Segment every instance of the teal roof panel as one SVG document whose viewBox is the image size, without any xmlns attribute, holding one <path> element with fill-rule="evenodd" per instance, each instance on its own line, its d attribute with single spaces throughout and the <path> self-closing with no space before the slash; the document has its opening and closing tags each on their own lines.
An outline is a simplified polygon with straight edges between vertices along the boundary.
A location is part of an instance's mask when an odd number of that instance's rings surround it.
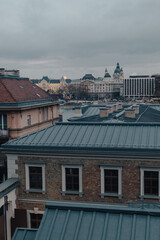
<svg viewBox="0 0 160 240">
<path fill-rule="evenodd" d="M 37 232 L 37 229 L 31 229 L 17 228 L 13 236 L 12 240 L 34 240 Z"/>
<path fill-rule="evenodd" d="M 139 206 L 135 205 L 131 207 L 131 206 L 120 204 L 119 205 L 113 204 L 112 205 L 93 203 L 89 204 L 79 203 L 72 203 L 60 202 L 62 203 L 55 202 L 57 203 L 47 204 L 46 206 L 46 210 L 36 236 L 34 240 L 51 240 L 49 239 L 58 240 L 62 239 L 65 240 L 101 240 L 105 239 L 118 240 L 126 240 L 130 239 L 135 240 L 159 240 L 160 232 L 160 213 L 159 206 L 155 207 L 149 207 L 149 204 L 147 203 L 148 207 L 143 203 Z"/>
<path fill-rule="evenodd" d="M 7 151 L 37 151 L 44 152 L 48 151 L 50 152 L 61 151 L 63 147 L 63 152 L 68 151 L 93 151 L 102 152 L 123 150 L 124 151 L 128 150 L 131 151 L 160 151 L 160 124 L 146 123 L 58 123 L 55 125 L 41 130 L 28 135 L 8 142 L 2 145 L 2 150 Z"/>
</svg>

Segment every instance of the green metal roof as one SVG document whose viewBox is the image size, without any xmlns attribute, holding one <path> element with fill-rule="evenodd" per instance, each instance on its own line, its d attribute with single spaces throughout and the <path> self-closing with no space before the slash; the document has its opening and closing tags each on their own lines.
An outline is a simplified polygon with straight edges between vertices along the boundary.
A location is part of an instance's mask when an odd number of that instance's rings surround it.
<svg viewBox="0 0 160 240">
<path fill-rule="evenodd" d="M 92 151 L 100 153 L 102 152 L 113 151 L 113 152 L 122 151 L 126 152 L 131 151 L 145 152 L 149 151 L 156 152 L 160 152 L 160 124 L 155 123 L 89 123 L 58 123 L 55 125 L 47 128 L 20 138 L 10 141 L 2 145 L 2 150 L 7 152 L 12 151 L 22 152 L 22 151 L 43 152 L 67 151 L 72 152 L 72 151 L 85 152 Z"/>
<path fill-rule="evenodd" d="M 13 236 L 12 240 L 34 240 L 37 232 L 37 229 L 31 229 L 17 228 Z"/>
<path fill-rule="evenodd" d="M 18 187 L 20 184 L 19 179 L 17 178 L 10 178 L 8 179 L 2 183 L 0 185 L 0 198 L 1 198 L 3 197 L 14 189 Z"/>
<path fill-rule="evenodd" d="M 46 209 L 39 228 L 35 237 L 34 240 L 76 240 L 103 240 L 107 239 L 112 240 L 130 240 L 128 239 L 137 240 L 159 240 L 160 232 L 160 213 L 159 204 L 156 208 L 154 205 L 151 206 L 143 204 L 131 206 L 124 205 L 120 204 L 119 205 L 95 204 L 90 204 L 78 203 L 54 202 L 46 205 Z M 20 238 L 14 238 L 14 240 L 29 240 L 22 237 Z M 31 240 L 34 238 L 30 238 Z"/>
</svg>

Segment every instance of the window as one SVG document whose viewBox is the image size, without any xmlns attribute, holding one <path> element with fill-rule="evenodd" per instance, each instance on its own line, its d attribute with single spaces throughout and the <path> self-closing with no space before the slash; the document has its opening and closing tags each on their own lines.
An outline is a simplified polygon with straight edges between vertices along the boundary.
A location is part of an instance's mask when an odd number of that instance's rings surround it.
<svg viewBox="0 0 160 240">
<path fill-rule="evenodd" d="M 43 214 L 38 214 L 30 213 L 30 224 L 31 228 L 39 228 L 40 223 L 43 216 Z"/>
<path fill-rule="evenodd" d="M 42 189 L 42 169 L 41 167 L 37 167 L 29 166 L 29 185 L 30 189 Z"/>
<path fill-rule="evenodd" d="M 31 115 L 27 115 L 27 125 L 30 126 L 31 124 Z"/>
<path fill-rule="evenodd" d="M 111 167 L 113 166 L 102 165 L 101 168 L 101 197 L 108 196 L 118 196 L 120 199 L 122 196 L 122 167 L 116 166 Z"/>
<path fill-rule="evenodd" d="M 159 198 L 160 196 L 160 168 L 158 167 L 154 168 L 142 168 L 140 169 L 141 179 L 141 198 Z"/>
<path fill-rule="evenodd" d="M 68 194 L 77 194 L 82 195 L 82 166 L 80 165 L 72 165 L 68 164 L 70 165 L 62 165 L 62 191 L 63 195 Z"/>
<path fill-rule="evenodd" d="M 3 130 L 7 130 L 7 115 L 3 113 L 1 113 L 0 116 L 0 129 Z"/>
<path fill-rule="evenodd" d="M 26 178 L 26 191 L 38 192 L 42 192 L 45 191 L 45 165 L 43 164 L 25 164 Z"/>
</svg>

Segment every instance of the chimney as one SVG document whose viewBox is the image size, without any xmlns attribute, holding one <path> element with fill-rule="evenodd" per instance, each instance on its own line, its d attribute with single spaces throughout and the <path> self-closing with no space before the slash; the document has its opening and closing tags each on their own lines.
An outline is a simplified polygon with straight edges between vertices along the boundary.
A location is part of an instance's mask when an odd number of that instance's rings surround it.
<svg viewBox="0 0 160 240">
<path fill-rule="evenodd" d="M 139 105 L 134 105 L 131 107 L 135 110 L 135 114 L 139 114 Z"/>
<path fill-rule="evenodd" d="M 108 117 L 109 113 L 109 109 L 107 107 L 105 108 L 100 108 L 100 118 Z"/>
<path fill-rule="evenodd" d="M 118 103 L 118 109 L 122 109 L 122 104 L 120 103 Z"/>
<path fill-rule="evenodd" d="M 107 108 L 109 113 L 113 113 L 113 106 L 111 105 L 107 105 Z"/>
<path fill-rule="evenodd" d="M 125 117 L 128 118 L 135 118 L 136 117 L 135 114 L 135 110 L 133 109 L 125 109 Z"/>
<path fill-rule="evenodd" d="M 74 113 L 75 111 L 75 116 L 77 117 L 81 117 L 82 115 L 82 111 L 81 107 L 76 107 Z"/>
</svg>

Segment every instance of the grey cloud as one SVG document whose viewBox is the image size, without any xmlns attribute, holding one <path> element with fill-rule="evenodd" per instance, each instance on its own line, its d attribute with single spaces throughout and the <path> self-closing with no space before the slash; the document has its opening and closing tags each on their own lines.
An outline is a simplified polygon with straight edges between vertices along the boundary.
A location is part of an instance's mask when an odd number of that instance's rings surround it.
<svg viewBox="0 0 160 240">
<path fill-rule="evenodd" d="M 159 48 L 160 34 L 158 30 L 160 22 L 159 15 L 160 2 L 157 0 L 137 0 L 133 1 L 127 0 L 114 0 L 110 1 L 102 0 L 97 1 L 93 0 L 83 0 L 79 1 L 71 0 L 61 0 L 57 1 L 47 0 L 13 0 L 1 0 L 0 19 L 3 24 L 0 25 L 0 65 L 6 63 L 6 68 L 16 64 L 17 68 L 21 68 L 22 72 L 28 71 L 31 75 L 39 77 L 42 73 L 45 75 L 55 73 L 60 76 L 67 72 L 69 78 L 76 75 L 81 75 L 80 71 L 96 69 L 97 74 L 105 65 L 112 66 L 119 60 L 123 65 L 131 69 L 131 65 L 135 66 L 138 70 L 137 62 L 141 66 L 146 63 L 151 64 L 153 71 L 159 66 Z M 68 72 L 71 71 L 71 76 Z"/>
</svg>

